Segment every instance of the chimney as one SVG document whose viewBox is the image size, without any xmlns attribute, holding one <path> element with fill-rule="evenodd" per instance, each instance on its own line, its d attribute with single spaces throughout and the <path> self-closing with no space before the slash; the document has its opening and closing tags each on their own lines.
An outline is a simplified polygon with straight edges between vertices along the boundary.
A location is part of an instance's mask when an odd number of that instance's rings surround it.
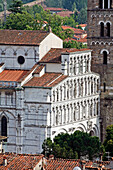
<svg viewBox="0 0 113 170">
<path fill-rule="evenodd" d="M 6 156 L 3 156 L 3 166 L 7 166 L 7 161 Z"/>
</svg>

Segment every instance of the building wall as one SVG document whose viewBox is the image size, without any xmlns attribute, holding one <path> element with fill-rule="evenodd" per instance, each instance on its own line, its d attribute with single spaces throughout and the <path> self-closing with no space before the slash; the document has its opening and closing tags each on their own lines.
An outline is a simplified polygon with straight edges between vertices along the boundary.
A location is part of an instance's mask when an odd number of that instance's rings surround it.
<svg viewBox="0 0 113 170">
<path fill-rule="evenodd" d="M 112 98 L 113 94 L 113 71 L 112 67 L 113 61 L 113 45 L 112 41 L 113 37 L 113 31 L 112 27 L 113 23 L 113 9 L 100 9 L 99 5 L 99 1 L 95 0 L 94 2 L 93 0 L 91 1 L 89 0 L 88 3 L 88 48 L 92 49 L 92 71 L 96 72 L 100 74 L 100 80 L 101 98 L 100 107 L 101 113 L 100 111 L 101 117 L 101 140 L 103 141 L 105 137 L 105 131 L 107 126 L 113 124 L 113 120 L 112 105 L 111 105 L 113 102 Z M 107 23 L 110 23 L 110 36 L 107 36 Z M 107 55 L 107 63 L 104 63 L 104 60 L 103 51 L 106 51 Z M 104 36 L 101 35 L 101 21 L 104 25 Z M 113 0 L 111 6 L 112 8 L 113 6 Z"/>
<path fill-rule="evenodd" d="M 40 43 L 39 54 L 40 54 L 39 57 L 40 61 L 42 57 L 52 48 L 63 48 L 63 40 L 62 40 L 54 34 L 52 33 L 51 33 Z"/>
<path fill-rule="evenodd" d="M 31 69 L 36 62 L 37 61 L 39 60 L 39 54 L 38 56 L 39 51 L 39 47 L 37 46 L 38 47 L 28 46 L 30 47 L 26 46 L 14 46 L 4 45 L 0 45 L 0 62 L 3 63 L 1 62 L 5 63 L 5 67 L 9 69 Z M 25 59 L 25 60 L 24 64 L 19 64 L 18 62 L 18 58 L 19 56 L 23 56 Z"/>
</svg>

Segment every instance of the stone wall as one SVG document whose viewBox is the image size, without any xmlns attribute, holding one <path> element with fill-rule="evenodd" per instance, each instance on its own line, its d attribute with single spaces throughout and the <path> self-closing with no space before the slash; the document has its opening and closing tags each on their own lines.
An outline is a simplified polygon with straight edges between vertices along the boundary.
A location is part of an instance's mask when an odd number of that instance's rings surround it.
<svg viewBox="0 0 113 170">
<path fill-rule="evenodd" d="M 99 1 L 95 0 L 89 0 L 88 3 L 88 48 L 92 49 L 92 71 L 96 72 L 100 74 L 100 79 L 101 99 L 100 106 L 101 122 L 101 140 L 103 141 L 105 137 L 105 131 L 107 126 L 113 124 L 113 114 L 112 110 L 113 100 L 113 41 L 112 43 L 113 35 L 113 31 L 112 27 L 113 23 L 113 9 L 99 9 Z M 107 64 L 103 64 L 103 51 L 106 51 L 107 53 Z M 105 23 L 104 24 L 104 36 L 103 38 L 100 34 L 101 30 L 101 22 Z M 107 29 L 107 25 L 108 21 L 110 24 L 110 37 L 106 36 Z M 112 0 L 112 5 L 110 6 L 113 6 L 113 2 Z"/>
</svg>

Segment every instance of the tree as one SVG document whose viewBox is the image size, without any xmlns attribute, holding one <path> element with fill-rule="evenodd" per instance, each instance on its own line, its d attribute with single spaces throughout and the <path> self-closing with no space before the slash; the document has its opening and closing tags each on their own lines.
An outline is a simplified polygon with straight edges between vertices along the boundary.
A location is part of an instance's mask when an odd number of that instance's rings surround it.
<svg viewBox="0 0 113 170">
<path fill-rule="evenodd" d="M 21 14 L 19 13 L 13 14 L 15 13 L 10 14 L 7 18 L 4 28 L 6 29 L 10 29 L 23 30 L 27 30 L 29 28 L 34 29 L 35 21 L 33 17 L 29 14 L 26 12 L 25 12 Z"/>
<path fill-rule="evenodd" d="M 11 5 L 9 7 L 9 11 L 11 11 L 13 13 L 22 13 L 23 9 L 22 6 L 23 4 L 21 0 L 13 0 Z"/>
<path fill-rule="evenodd" d="M 110 152 L 110 156 L 113 156 L 113 125 L 111 125 L 107 127 L 106 132 L 106 137 L 104 143 L 105 150 L 106 152 Z"/>
<path fill-rule="evenodd" d="M 53 142 L 48 150 L 52 150 L 52 154 L 56 157 L 58 158 L 71 159 L 69 158 L 73 159 L 80 158 L 81 156 L 85 156 L 87 155 L 92 161 L 93 157 L 95 157 L 99 155 L 100 148 L 100 144 L 99 139 L 98 137 L 92 137 L 87 133 L 82 132 L 78 131 L 74 132 L 76 133 L 70 135 L 66 133 L 67 134 L 60 134 L 54 138 L 54 142 Z M 52 145 L 52 149 L 51 147 Z"/>
</svg>

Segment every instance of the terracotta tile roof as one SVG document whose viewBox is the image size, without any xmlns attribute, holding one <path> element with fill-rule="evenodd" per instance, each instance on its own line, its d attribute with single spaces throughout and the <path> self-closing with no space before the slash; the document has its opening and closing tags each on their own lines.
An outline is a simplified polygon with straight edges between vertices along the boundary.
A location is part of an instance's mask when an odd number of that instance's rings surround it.
<svg viewBox="0 0 113 170">
<path fill-rule="evenodd" d="M 86 31 L 79 29 L 68 26 L 62 26 L 63 31 L 64 30 L 68 29 L 72 29 L 74 32 L 74 34 L 86 34 Z"/>
<path fill-rule="evenodd" d="M 32 73 L 36 74 L 39 74 L 41 71 L 45 66 L 43 65 L 38 65 L 34 72 Z"/>
<path fill-rule="evenodd" d="M 37 31 L 25 30 L 0 30 L 0 44 L 4 44 L 17 45 L 39 45 L 44 38 L 49 34 L 49 32 L 36 30 Z"/>
<path fill-rule="evenodd" d="M 69 17 L 73 14 L 75 13 L 71 11 L 62 11 L 60 12 L 59 12 L 55 15 L 58 15 L 64 17 Z"/>
<path fill-rule="evenodd" d="M 80 49 L 70 48 L 72 49 L 67 49 L 66 51 L 67 53 L 76 52 L 87 51 L 91 51 L 91 49 L 85 49 L 87 48 Z"/>
<path fill-rule="evenodd" d="M 79 166 L 80 168 L 80 164 L 78 160 L 72 160 L 58 159 L 55 160 L 51 159 L 53 160 L 48 160 L 47 163 L 47 170 L 72 170 L 75 168 L 73 167 Z"/>
<path fill-rule="evenodd" d="M 47 10 L 54 11 L 63 11 L 65 9 L 61 8 L 49 7 L 45 7 L 44 10 L 47 11 Z"/>
<path fill-rule="evenodd" d="M 41 63 L 61 63 L 61 54 L 67 52 L 69 53 L 74 52 L 83 51 L 87 51 L 91 49 L 80 49 L 70 48 L 72 49 L 68 48 L 53 48 L 38 62 Z"/>
<path fill-rule="evenodd" d="M 19 82 L 21 78 L 27 74 L 29 72 L 26 70 L 3 70 L 0 74 L 0 81 L 14 81 Z"/>
<path fill-rule="evenodd" d="M 23 86 L 27 87 L 50 87 L 54 86 L 66 78 L 68 76 L 65 76 L 60 73 L 45 73 L 43 76 L 39 77 L 34 77 L 28 82 Z"/>
<path fill-rule="evenodd" d="M 54 48 L 50 49 L 50 51 L 38 62 L 41 63 L 61 63 L 61 53 L 66 51 L 66 49 L 64 48 Z"/>
<path fill-rule="evenodd" d="M 81 26 L 82 27 L 86 27 L 88 25 L 86 24 L 79 24 L 81 25 L 76 25 L 76 27 Z"/>
<path fill-rule="evenodd" d="M 33 155 L 27 154 L 29 155 L 25 154 L 24 155 L 22 154 L 17 154 L 19 155 L 13 154 L 0 154 L 0 170 L 9 170 L 7 169 L 15 170 L 19 170 L 32 169 L 36 166 L 43 157 L 43 155 Z M 8 162 L 7 166 L 3 166 L 3 158 L 4 156 L 6 160 L 7 158 L 7 164 Z"/>
</svg>

